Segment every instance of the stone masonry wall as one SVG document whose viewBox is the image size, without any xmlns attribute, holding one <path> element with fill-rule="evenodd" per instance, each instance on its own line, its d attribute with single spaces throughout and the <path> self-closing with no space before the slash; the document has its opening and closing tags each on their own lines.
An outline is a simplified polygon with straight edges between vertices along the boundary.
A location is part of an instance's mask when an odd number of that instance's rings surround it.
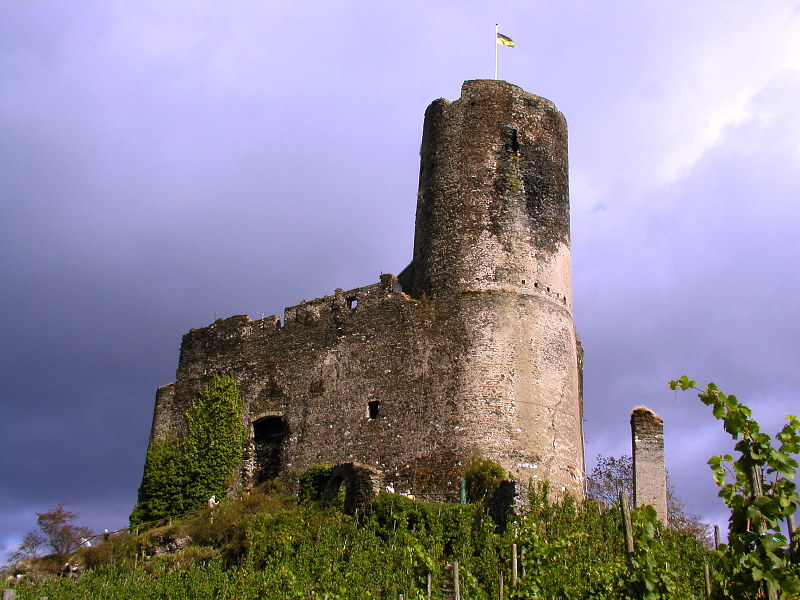
<svg viewBox="0 0 800 600">
<path fill-rule="evenodd" d="M 223 320 L 185 335 L 173 395 L 158 393 L 157 420 L 168 425 L 154 427 L 154 432 L 174 431 L 176 422 L 186 429 L 182 416 L 191 400 L 213 373 L 232 374 L 246 402 L 245 423 L 251 426 L 266 417 L 282 417 L 289 431 L 281 447 L 281 477 L 292 488 L 301 472 L 314 464 L 355 462 L 381 470 L 387 483 L 395 483 L 398 489 L 454 489 L 460 476 L 458 465 L 469 455 L 459 434 L 458 417 L 450 398 L 448 375 L 459 368 L 445 338 L 439 335 L 449 326 L 427 306 L 394 289 L 395 277 L 384 274 L 381 283 L 344 292 L 285 309 L 286 322 L 281 328 L 276 317 L 252 322 L 246 315 Z M 245 479 L 258 470 L 250 455 L 243 466 Z"/>
<path fill-rule="evenodd" d="M 520 482 L 550 480 L 553 490 L 583 494 L 581 352 L 572 322 L 566 132 L 565 119 L 550 102 L 502 81 L 466 81 L 459 101 L 436 100 L 426 112 L 422 146 L 414 257 L 405 291 L 393 275 L 381 275 L 381 282 L 286 308 L 283 323 L 275 316 L 253 322 L 244 315 L 218 321 L 184 335 L 175 383 L 158 390 L 151 438 L 185 434 L 185 409 L 213 374 L 232 374 L 245 400 L 245 424 L 254 433 L 238 474 L 246 486 L 276 473 L 293 489 L 302 470 L 318 463 L 355 463 L 380 473 L 384 482 L 416 493 L 456 491 L 466 461 L 475 454 L 496 460 Z"/>
<path fill-rule="evenodd" d="M 463 327 L 453 331 L 452 345 L 463 344 L 456 381 L 456 403 L 460 406 L 467 431 L 475 432 L 483 452 L 508 468 L 522 482 L 548 479 L 556 492 L 568 490 L 582 497 L 584 475 L 580 351 L 573 324 L 572 307 L 566 120 L 551 102 L 500 80 L 465 81 L 458 101 L 437 100 L 427 109 L 423 134 L 414 252 L 414 282 L 412 293 L 449 305 Z"/>
<path fill-rule="evenodd" d="M 667 497 L 666 474 L 664 451 L 663 420 L 651 410 L 644 407 L 638 407 L 633 410 L 631 417 L 632 447 L 634 474 L 634 506 L 649 505 L 654 507 L 660 520 L 666 524 L 668 515 L 667 510 Z"/>
</svg>

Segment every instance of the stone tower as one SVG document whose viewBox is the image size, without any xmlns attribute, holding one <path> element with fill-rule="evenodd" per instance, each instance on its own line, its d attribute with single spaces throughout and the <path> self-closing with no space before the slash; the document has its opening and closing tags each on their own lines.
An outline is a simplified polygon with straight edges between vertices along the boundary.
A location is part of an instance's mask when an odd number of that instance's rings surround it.
<svg viewBox="0 0 800 600">
<path fill-rule="evenodd" d="M 663 419 L 647 407 L 639 406 L 632 411 L 630 423 L 631 423 L 634 487 L 634 506 L 650 505 L 654 507 L 659 519 L 666 525 L 668 518 L 666 470 L 665 463 L 663 426 Z"/>
<path fill-rule="evenodd" d="M 549 480 L 556 495 L 565 490 L 583 496 L 581 353 L 572 321 L 566 123 L 553 104 L 504 81 L 467 81 L 457 101 L 435 100 L 427 110 L 424 124 L 413 262 L 397 277 L 382 273 L 379 282 L 286 307 L 284 315 L 253 321 L 245 315 L 222 319 L 184 335 L 175 382 L 157 392 L 151 440 L 186 434 L 186 410 L 213 374 L 230 374 L 244 399 L 243 420 L 252 437 L 239 469 L 239 482 L 249 486 L 278 476 L 292 489 L 305 469 L 318 463 L 356 464 L 397 489 L 442 498 L 452 497 L 467 461 L 475 455 L 493 459 L 522 483 Z"/>
<path fill-rule="evenodd" d="M 423 134 L 414 251 L 412 296 L 430 298 L 437 306 L 447 305 L 454 321 L 460 321 L 467 342 L 458 362 L 456 402 L 464 412 L 464 425 L 481 441 L 482 451 L 505 465 L 521 480 L 548 478 L 556 491 L 563 488 L 582 496 L 583 476 L 581 352 L 573 324 L 572 309 L 566 120 L 552 103 L 502 80 L 465 81 L 459 101 L 436 100 L 426 111 Z"/>
</svg>

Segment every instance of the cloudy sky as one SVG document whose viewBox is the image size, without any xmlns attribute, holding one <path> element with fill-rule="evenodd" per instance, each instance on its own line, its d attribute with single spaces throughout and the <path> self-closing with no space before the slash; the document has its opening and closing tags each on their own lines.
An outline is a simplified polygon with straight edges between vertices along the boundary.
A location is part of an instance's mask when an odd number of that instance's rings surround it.
<svg viewBox="0 0 800 600">
<path fill-rule="evenodd" d="M 156 387 L 173 381 L 182 334 L 219 316 L 280 314 L 287 305 L 376 281 L 381 272 L 398 273 L 411 259 L 422 116 L 434 98 L 458 99 L 462 80 L 494 76 L 494 23 L 518 45 L 500 49 L 499 77 L 554 101 L 569 122 L 575 319 L 586 354 L 586 456 L 628 454 L 630 409 L 643 403 L 665 417 L 668 468 L 689 509 L 719 523 L 725 518 L 705 462 L 710 455 L 730 448 L 719 425 L 693 395 L 669 392 L 665 381 L 685 373 L 739 395 L 771 433 L 798 407 L 800 336 L 800 244 L 800 3 L 793 0 L 704 2 L 415 0 L 393 3 L 356 1 L 123 2 L 0 0 L 0 457 L 0 553 L 8 552 L 35 523 L 35 513 L 63 501 L 95 530 L 125 526 L 140 480 Z"/>
</svg>

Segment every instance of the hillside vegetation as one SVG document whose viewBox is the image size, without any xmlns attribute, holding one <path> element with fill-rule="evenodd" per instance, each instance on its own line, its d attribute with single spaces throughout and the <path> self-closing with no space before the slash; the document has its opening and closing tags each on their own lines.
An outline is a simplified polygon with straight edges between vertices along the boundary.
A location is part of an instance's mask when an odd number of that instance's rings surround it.
<svg viewBox="0 0 800 600">
<path fill-rule="evenodd" d="M 637 541 L 641 544 L 636 564 L 627 563 L 619 509 L 604 510 L 596 501 L 577 502 L 568 497 L 561 503 L 549 503 L 544 490 L 534 496 L 531 513 L 500 531 L 481 503 L 463 505 L 422 502 L 394 494 L 379 494 L 369 514 L 354 518 L 343 513 L 338 502 L 303 501 L 276 491 L 256 490 L 237 499 L 228 499 L 213 510 L 204 509 L 190 518 L 141 532 L 115 536 L 95 547 L 81 549 L 75 558 L 84 572 L 77 578 L 51 578 L 17 587 L 19 600 L 45 596 L 53 600 L 116 598 L 128 600 L 209 598 L 250 599 L 369 599 L 426 598 L 429 575 L 432 599 L 442 599 L 453 584 L 452 564 L 457 561 L 461 596 L 466 599 L 499 599 L 501 575 L 507 598 L 624 598 L 630 589 L 650 586 L 675 598 L 703 597 L 703 568 L 709 553 L 694 537 L 663 530 L 648 511 L 634 511 Z M 519 577 L 512 596 L 512 544 L 518 545 Z"/>
<path fill-rule="evenodd" d="M 709 461 L 721 497 L 730 510 L 728 541 L 711 551 L 689 532 L 703 533 L 679 520 L 679 530 L 664 528 L 649 505 L 627 512 L 628 496 L 621 488 L 618 499 L 576 501 L 569 496 L 552 503 L 546 486 L 529 489 L 530 510 L 502 524 L 490 519 L 485 501 L 504 471 L 486 459 L 471 461 L 464 472 L 470 504 L 427 503 L 396 494 L 380 493 L 363 513 L 353 517 L 344 513 L 343 495 L 323 501 L 321 491 L 329 466 L 314 466 L 301 477 L 299 499 L 268 485 L 190 513 L 186 518 L 142 522 L 145 515 L 163 515 L 169 508 L 158 481 L 172 469 L 175 455 L 189 467 L 200 464 L 194 477 L 180 483 L 178 507 L 195 506 L 210 490 L 221 489 L 234 461 L 209 466 L 186 458 L 194 447 L 207 450 L 239 448 L 242 437 L 235 417 L 222 429 L 200 413 L 179 453 L 149 457 L 152 479 L 140 489 L 139 502 L 131 520 L 134 529 L 68 556 L 62 537 L 80 541 L 81 529 L 70 523 L 77 515 L 60 506 L 39 515 L 39 525 L 55 555 L 27 560 L 26 576 L 15 582 L 19 599 L 174 599 L 215 598 L 237 600 L 319 599 L 338 600 L 453 598 L 456 586 L 465 600 L 486 600 L 499 598 L 588 600 L 592 599 L 687 600 L 691 598 L 797 600 L 800 596 L 797 532 L 793 523 L 799 500 L 795 484 L 800 446 L 800 419 L 791 415 L 775 439 L 761 431 L 749 408 L 711 384 L 701 388 L 686 377 L 670 382 L 672 389 L 694 389 L 735 441 L 735 455 L 713 456 Z M 228 380 L 218 379 L 208 390 L 206 406 L 224 402 L 236 416 L 237 393 Z M 44 541 L 33 532 L 24 539 L 19 552 L 32 552 Z M 67 557 L 80 574 L 52 578 Z M 202 489 L 194 484 L 204 476 Z"/>
</svg>

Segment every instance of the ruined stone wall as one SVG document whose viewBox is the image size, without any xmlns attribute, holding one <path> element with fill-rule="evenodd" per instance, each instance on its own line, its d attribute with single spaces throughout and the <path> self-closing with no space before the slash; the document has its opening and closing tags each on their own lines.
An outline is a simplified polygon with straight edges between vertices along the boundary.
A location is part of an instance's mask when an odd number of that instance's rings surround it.
<svg viewBox="0 0 800 600">
<path fill-rule="evenodd" d="M 565 120 L 550 102 L 502 81 L 466 81 L 459 101 L 436 100 L 425 114 L 414 257 L 405 291 L 394 276 L 382 275 L 381 282 L 286 308 L 282 325 L 277 316 L 255 321 L 240 315 L 185 334 L 175 383 L 158 390 L 152 438 L 185 433 L 184 411 L 212 374 L 232 374 L 245 400 L 245 423 L 254 434 L 239 471 L 244 485 L 275 473 L 293 488 L 301 471 L 317 463 L 356 463 L 380 471 L 386 484 L 420 493 L 455 490 L 465 461 L 477 454 L 500 462 L 518 481 L 550 480 L 555 491 L 568 490 L 582 497 L 583 467 L 580 351 L 572 320 Z"/>
<path fill-rule="evenodd" d="M 176 381 L 169 396 L 159 391 L 154 432 L 185 431 L 184 411 L 211 375 L 218 373 L 232 374 L 245 400 L 245 424 L 251 427 L 266 417 L 283 417 L 288 431 L 280 450 L 281 476 L 291 488 L 296 486 L 298 475 L 313 464 L 355 462 L 376 468 L 385 474 L 385 481 L 406 489 L 435 490 L 456 486 L 461 473 L 458 467 L 464 456 L 452 394 L 449 375 L 458 368 L 445 339 L 438 334 L 448 326 L 426 305 L 393 288 L 397 279 L 385 274 L 380 283 L 287 308 L 282 328 L 275 317 L 255 322 L 244 316 L 218 321 L 206 328 L 191 331 L 184 336 Z M 252 447 L 243 465 L 245 479 L 259 475 Z"/>
<path fill-rule="evenodd" d="M 634 478 L 634 506 L 649 505 L 654 507 L 659 519 L 666 524 L 668 515 L 667 508 L 667 491 L 664 449 L 663 420 L 651 410 L 644 407 L 638 407 L 633 410 L 631 417 L 632 446 Z"/>
</svg>

